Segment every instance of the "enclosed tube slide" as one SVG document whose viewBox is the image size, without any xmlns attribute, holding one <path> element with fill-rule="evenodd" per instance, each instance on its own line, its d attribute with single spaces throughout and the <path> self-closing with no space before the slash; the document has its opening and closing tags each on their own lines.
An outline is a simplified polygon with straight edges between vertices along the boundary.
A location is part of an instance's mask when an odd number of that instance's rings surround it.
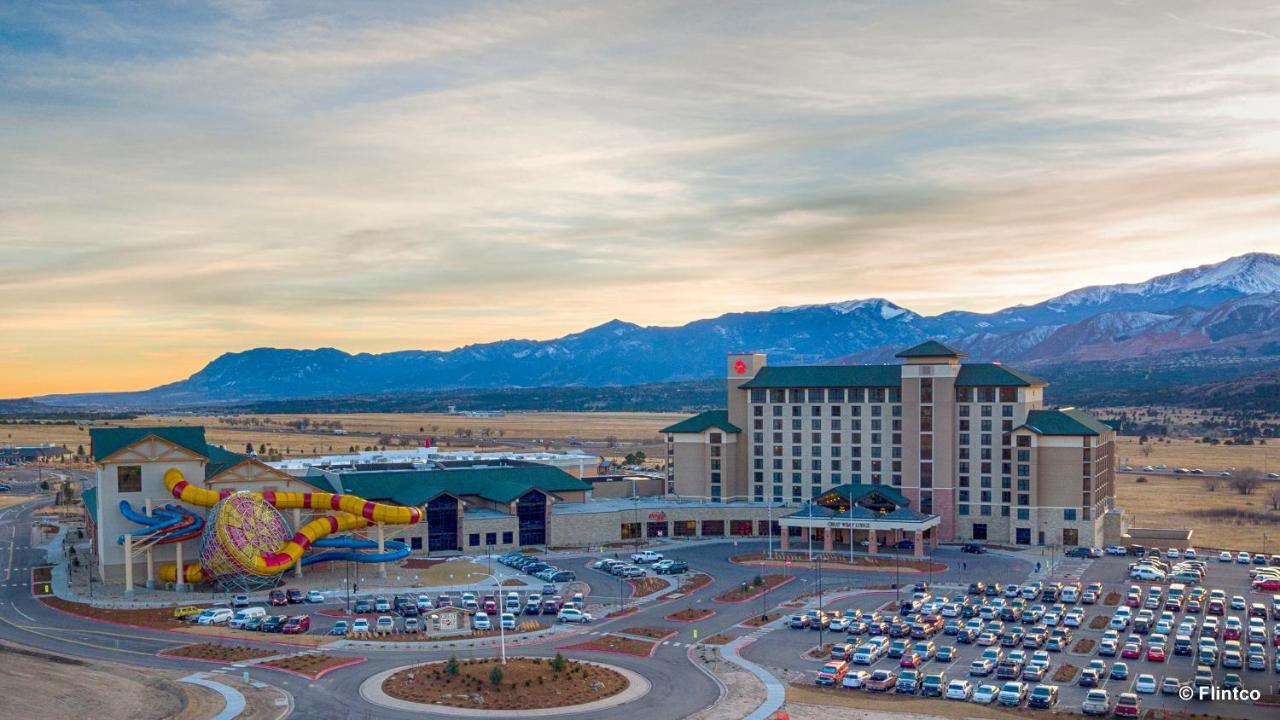
<svg viewBox="0 0 1280 720">
<path fill-rule="evenodd" d="M 342 552 L 334 551 L 320 553 L 305 557 L 301 560 L 304 566 L 322 562 L 339 561 L 350 561 L 370 563 L 393 562 L 407 557 L 410 553 L 409 545 L 399 541 L 385 540 L 383 553 Z M 340 548 L 352 550 L 371 550 L 377 548 L 377 542 L 372 540 L 351 538 L 325 538 L 313 542 L 313 548 Z"/>
<path fill-rule="evenodd" d="M 129 533 L 134 539 L 135 547 L 175 543 L 199 537 L 204 527 L 204 522 L 201 516 L 169 503 L 162 508 L 153 508 L 151 517 L 134 510 L 128 501 L 121 500 L 119 506 L 121 514 L 131 521 L 145 526 Z M 125 534 L 121 534 L 116 541 L 122 545 L 125 541 Z"/>
<path fill-rule="evenodd" d="M 316 492 L 310 493 L 265 491 L 253 494 L 279 509 L 331 510 L 335 513 L 315 519 L 302 526 L 280 550 L 251 558 L 249 571 L 257 575 L 267 576 L 281 573 L 299 561 L 308 547 L 330 534 L 363 528 L 375 523 L 400 524 L 416 524 L 423 520 L 421 508 L 389 505 L 368 501 L 353 495 Z M 193 505 L 211 507 L 232 493 L 228 490 L 214 491 L 191 485 L 177 468 L 171 468 L 165 474 L 163 480 L 168 490 L 175 498 Z M 189 579 L 192 573 L 189 566 L 184 573 Z"/>
</svg>

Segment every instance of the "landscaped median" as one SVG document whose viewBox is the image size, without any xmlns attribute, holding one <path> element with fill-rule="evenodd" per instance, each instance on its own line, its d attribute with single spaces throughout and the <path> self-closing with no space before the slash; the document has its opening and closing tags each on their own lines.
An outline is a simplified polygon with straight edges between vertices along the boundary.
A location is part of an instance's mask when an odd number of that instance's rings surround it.
<svg viewBox="0 0 1280 720">
<path fill-rule="evenodd" d="M 687 576 L 682 582 L 680 586 L 675 590 L 660 597 L 659 601 L 666 601 L 681 598 L 698 591 L 712 583 L 712 577 L 703 573 L 698 573 Z"/>
<path fill-rule="evenodd" d="M 625 635 L 630 635 L 644 637 L 660 642 L 668 639 L 678 634 L 678 631 L 668 628 L 646 627 L 632 627 L 623 629 L 616 632 Z"/>
<path fill-rule="evenodd" d="M 609 634 L 592 637 L 582 642 L 572 645 L 562 646 L 558 649 L 569 650 L 604 652 L 644 657 L 652 657 L 659 643 L 634 638 L 624 637 L 620 635 Z"/>
<path fill-rule="evenodd" d="M 254 660 L 279 654 L 274 650 L 236 645 L 227 645 L 212 643 L 196 643 L 167 649 L 156 653 L 161 657 L 204 661 L 225 664 Z"/>
<path fill-rule="evenodd" d="M 465 660 L 452 658 L 447 661 L 414 666 L 394 672 L 381 683 L 381 690 L 390 698 L 423 705 L 423 709 L 442 706 L 489 711 L 537 710 L 575 707 L 597 702 L 618 695 L 629 688 L 630 682 L 622 673 L 597 664 L 572 661 L 558 655 L 554 658 L 509 658 L 504 665 L 496 658 Z"/>
<path fill-rule="evenodd" d="M 300 676 L 312 681 L 319 679 L 330 672 L 364 662 L 368 658 L 360 657 L 339 657 L 321 653 L 301 653 L 258 663 L 257 667 L 269 668 Z"/>
<path fill-rule="evenodd" d="M 632 597 L 642 597 L 650 595 L 668 588 L 668 583 L 658 577 L 649 576 L 640 578 L 633 578 L 627 579 L 627 583 L 632 587 Z"/>
<path fill-rule="evenodd" d="M 702 621 L 716 615 L 716 611 L 705 608 L 688 608 L 665 616 L 665 620 L 676 622 L 685 622 L 685 623 Z"/>
<path fill-rule="evenodd" d="M 821 553 L 813 557 L 821 557 L 823 570 L 844 571 L 885 572 L 890 571 L 912 573 L 945 572 L 949 567 L 945 564 L 929 560 L 891 554 L 885 555 L 856 555 L 851 562 L 849 556 L 832 553 Z M 814 562 L 807 552 L 790 551 L 786 552 L 774 551 L 771 559 L 764 553 L 752 553 L 731 557 L 729 561 L 736 564 L 772 567 L 783 567 L 802 564 L 808 565 Z"/>
<path fill-rule="evenodd" d="M 770 591 L 796 580 L 794 575 L 768 574 L 757 577 L 750 582 L 744 583 L 743 586 L 716 596 L 715 601 L 724 603 L 744 603 L 755 599 Z"/>
</svg>

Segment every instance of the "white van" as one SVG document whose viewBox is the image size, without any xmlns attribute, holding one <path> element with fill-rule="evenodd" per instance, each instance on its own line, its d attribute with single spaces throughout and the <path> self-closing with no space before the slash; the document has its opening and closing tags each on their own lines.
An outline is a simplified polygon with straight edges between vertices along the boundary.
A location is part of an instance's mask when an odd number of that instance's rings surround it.
<svg viewBox="0 0 1280 720">
<path fill-rule="evenodd" d="M 267 614 L 265 608 L 256 606 L 246 608 L 236 611 L 228 622 L 228 626 L 232 628 L 242 628 L 252 620 L 256 618 L 265 618 Z"/>
<path fill-rule="evenodd" d="M 1080 589 L 1078 585 L 1074 584 L 1063 586 L 1060 598 L 1060 602 L 1073 604 L 1078 602 Z"/>
</svg>

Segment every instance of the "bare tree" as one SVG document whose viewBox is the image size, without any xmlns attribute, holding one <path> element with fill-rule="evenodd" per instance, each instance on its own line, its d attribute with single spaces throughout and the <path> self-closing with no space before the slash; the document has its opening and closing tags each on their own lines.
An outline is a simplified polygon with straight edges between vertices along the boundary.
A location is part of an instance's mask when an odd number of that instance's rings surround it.
<svg viewBox="0 0 1280 720">
<path fill-rule="evenodd" d="M 1280 510 L 1280 488 L 1270 490 L 1268 496 L 1268 500 L 1272 510 Z"/>
<path fill-rule="evenodd" d="M 1154 449 L 1151 444 L 1146 443 L 1142 443 L 1140 450 L 1144 457 L 1149 458 L 1152 453 Z"/>
<path fill-rule="evenodd" d="M 1254 468 L 1246 467 L 1234 472 L 1230 481 L 1230 485 L 1238 494 L 1245 495 L 1252 495 L 1263 483 L 1263 473 Z"/>
<path fill-rule="evenodd" d="M 1208 492 L 1215 492 L 1220 483 L 1220 478 L 1216 476 L 1206 476 L 1203 480 L 1204 489 Z"/>
</svg>

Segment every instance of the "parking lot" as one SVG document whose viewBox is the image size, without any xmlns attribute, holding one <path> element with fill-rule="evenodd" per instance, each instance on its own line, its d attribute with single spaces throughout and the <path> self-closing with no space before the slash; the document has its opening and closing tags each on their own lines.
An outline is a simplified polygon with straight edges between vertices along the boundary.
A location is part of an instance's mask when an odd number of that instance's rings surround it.
<svg viewBox="0 0 1280 720">
<path fill-rule="evenodd" d="M 1170 612 L 1163 662 L 1147 653 L 1157 628 L 1135 633 L 1133 621 L 1116 632 L 1116 656 L 1100 654 L 1106 630 L 1095 618 L 1101 616 L 1107 622 L 1125 605 L 1131 586 L 1139 586 L 1141 604 L 1146 604 L 1151 588 L 1160 587 L 1160 607 L 1152 612 L 1154 621 L 1161 617 L 1170 584 L 1129 580 L 1127 567 L 1138 558 L 1105 556 L 1097 559 L 1067 561 L 1041 582 L 1048 586 L 1058 580 L 1084 588 L 1095 582 L 1102 586 L 1094 603 L 1047 601 L 1038 592 L 1034 600 L 1022 597 L 1025 584 L 1012 591 L 1003 586 L 993 594 L 971 595 L 972 587 L 933 589 L 933 597 L 959 601 L 960 605 L 935 607 L 940 629 L 928 638 L 904 638 L 906 655 L 921 641 L 952 655 L 949 659 L 923 658 L 918 670 L 920 678 L 942 673 L 942 682 L 932 681 L 945 694 L 948 683 L 957 679 L 980 685 L 1002 686 L 1009 681 L 1023 681 L 1020 671 L 1015 678 L 997 678 L 995 668 L 989 674 L 971 675 L 971 664 L 986 652 L 1001 660 L 1020 650 L 1028 661 L 1038 651 L 1049 664 L 1042 680 L 1025 682 L 1028 692 L 1040 684 L 1059 687 L 1055 709 L 1078 713 L 1090 688 L 1079 685 L 1082 672 L 1091 662 L 1103 664 L 1096 688 L 1107 691 L 1112 709 L 1120 693 L 1136 693 L 1139 676 L 1148 675 L 1154 680 L 1154 692 L 1137 693 L 1142 709 L 1161 708 L 1234 716 L 1255 716 L 1259 708 L 1229 700 L 1206 702 L 1182 700 L 1173 684 L 1163 693 L 1160 685 L 1168 678 L 1176 678 L 1179 685 L 1189 685 L 1196 673 L 1198 645 L 1207 610 Z M 1206 560 L 1204 591 L 1221 590 L 1226 598 L 1223 616 L 1218 617 L 1217 654 L 1212 670 L 1214 686 L 1222 688 L 1228 672 L 1238 675 L 1242 687 L 1266 695 L 1276 695 L 1280 681 L 1276 656 L 1278 599 L 1274 605 L 1271 592 L 1250 592 L 1250 569 L 1258 566 L 1219 561 L 1216 555 Z M 1249 605 L 1261 602 L 1266 609 L 1263 668 L 1249 670 L 1248 649 Z M 1234 615 L 1243 627 L 1240 642 L 1243 668 L 1223 668 L 1226 647 L 1225 624 Z M 1050 642 L 1027 641 L 1025 635 L 1042 630 L 1047 636 L 1065 625 L 1062 618 L 1073 609 L 1083 613 L 1061 649 L 1050 649 Z M 849 673 L 886 671 L 901 675 L 901 658 L 885 655 L 874 657 L 869 664 L 849 663 Z M 1190 655 L 1173 654 L 1172 647 L 1183 621 L 1193 623 Z M 871 638 L 869 633 L 847 637 L 859 648 Z M 1136 640 L 1136 657 L 1123 657 L 1125 643 Z M 1075 667 L 1068 677 L 1054 675 L 1067 663 Z M 976 624 L 972 637 L 962 637 L 966 622 Z M 1234 595 L 1243 598 L 1243 609 L 1229 605 Z M 1112 674 L 1113 663 L 1124 663 L 1125 673 Z M 810 630 L 791 630 L 811 637 L 814 644 L 818 635 Z M 1024 617 L 1011 606 L 1020 601 L 1022 610 L 1033 610 Z M 992 620 L 963 616 L 985 612 Z M 823 633 L 828 643 L 841 633 Z M 823 663 L 810 662 L 816 676 Z M 1143 607 L 1128 610 L 1136 617 Z M 924 645 L 926 656 L 936 651 Z M 827 607 L 828 613 L 846 608 Z M 983 631 L 992 631 L 992 636 L 982 638 Z M 847 689 L 851 692 L 869 692 L 864 689 Z M 886 619 L 899 613 L 884 612 Z M 1002 614 L 993 608 L 1008 607 Z M 896 694 L 891 685 L 886 694 Z M 916 620 L 916 614 L 902 619 Z"/>
</svg>

